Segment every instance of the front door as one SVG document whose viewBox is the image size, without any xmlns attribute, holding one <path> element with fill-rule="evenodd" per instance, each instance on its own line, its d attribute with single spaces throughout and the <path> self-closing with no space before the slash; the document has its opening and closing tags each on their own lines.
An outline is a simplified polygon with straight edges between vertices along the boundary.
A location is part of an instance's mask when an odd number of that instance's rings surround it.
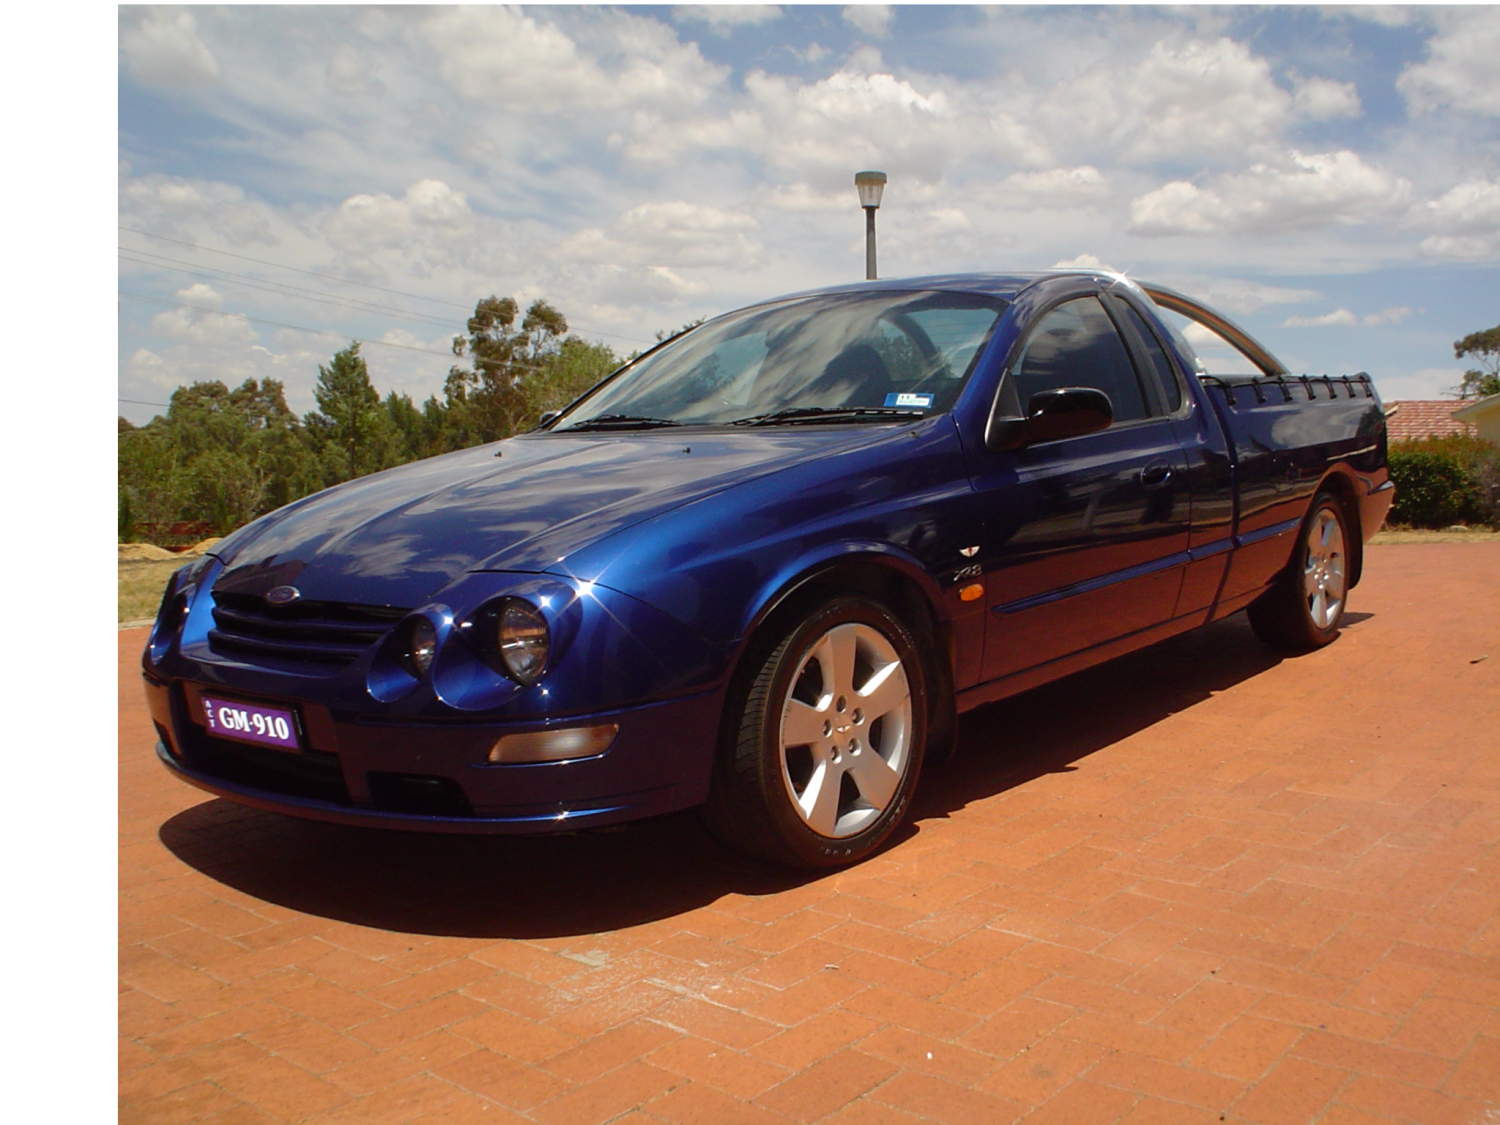
<svg viewBox="0 0 1500 1125">
<path fill-rule="evenodd" d="M 1149 370 L 1140 371 L 1100 296 L 1067 299 L 1041 315 L 1023 340 L 1009 369 L 1024 414 L 1032 394 L 1062 387 L 1092 387 L 1109 395 L 1116 420 L 1105 430 L 1003 452 L 977 451 L 972 478 L 986 512 L 982 548 L 987 616 L 982 679 L 993 680 L 1135 632 L 1172 617 L 1185 564 L 1189 525 L 1189 498 L 1182 485 L 1186 463 L 1172 424 L 1166 396 Z"/>
</svg>

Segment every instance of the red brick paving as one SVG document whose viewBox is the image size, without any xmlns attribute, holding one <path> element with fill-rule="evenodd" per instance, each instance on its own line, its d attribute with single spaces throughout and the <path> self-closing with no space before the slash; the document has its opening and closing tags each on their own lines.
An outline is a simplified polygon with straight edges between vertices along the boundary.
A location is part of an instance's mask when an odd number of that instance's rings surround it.
<svg viewBox="0 0 1500 1125">
<path fill-rule="evenodd" d="M 1500 549 L 1488 543 L 1372 547 L 1347 632 L 1328 650 L 1278 662 L 1237 618 L 965 717 L 959 760 L 925 779 L 913 824 L 887 852 L 851 871 L 815 878 L 772 871 L 725 854 L 685 815 L 610 833 L 546 839 L 471 839 L 384 833 L 299 822 L 212 799 L 171 779 L 156 762 L 135 669 L 144 631 L 120 632 L 120 1121 L 157 1123 L 398 1122 L 680 1125 L 822 1121 L 830 1125 L 1241 1122 L 1259 1125 L 1495 1125 L 1500 1112 Z"/>
</svg>

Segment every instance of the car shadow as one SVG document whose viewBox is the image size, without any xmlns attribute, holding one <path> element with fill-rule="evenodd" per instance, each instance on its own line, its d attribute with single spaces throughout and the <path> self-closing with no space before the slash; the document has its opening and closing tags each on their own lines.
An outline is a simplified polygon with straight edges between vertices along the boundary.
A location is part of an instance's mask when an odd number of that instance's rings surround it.
<svg viewBox="0 0 1500 1125">
<path fill-rule="evenodd" d="M 208 876 L 249 895 L 303 913 L 397 932 L 500 939 L 575 936 L 624 928 L 690 911 L 730 894 L 770 895 L 810 883 L 825 875 L 785 870 L 739 857 L 719 845 L 689 812 L 620 827 L 559 836 L 479 837 L 375 830 L 303 821 L 212 798 L 169 819 L 159 830 L 159 839 L 176 857 Z M 924 777 L 912 813 L 895 842 L 921 833 L 922 825 L 1044 774 L 1067 771 L 1079 760 L 1276 665 L 1281 657 L 1255 639 L 1242 614 L 964 715 L 955 759 Z"/>
<path fill-rule="evenodd" d="M 1274 667 L 1286 657 L 1257 639 L 1243 613 L 968 713 L 961 717 L 957 749 L 951 761 L 925 778 L 905 830 L 918 832 L 923 821 L 940 817 L 1048 773 L 1071 771 L 1079 760 Z"/>
</svg>

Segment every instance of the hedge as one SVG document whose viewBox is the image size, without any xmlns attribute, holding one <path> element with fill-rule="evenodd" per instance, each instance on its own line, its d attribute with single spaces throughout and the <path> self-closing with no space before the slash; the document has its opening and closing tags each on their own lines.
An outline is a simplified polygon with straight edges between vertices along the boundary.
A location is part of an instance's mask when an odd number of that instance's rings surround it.
<svg viewBox="0 0 1500 1125">
<path fill-rule="evenodd" d="M 1389 516 L 1389 522 L 1437 529 L 1460 522 L 1490 522 L 1496 518 L 1496 486 L 1500 484 L 1500 448 L 1468 435 L 1394 444 L 1389 451 L 1389 468 L 1398 492 Z"/>
</svg>

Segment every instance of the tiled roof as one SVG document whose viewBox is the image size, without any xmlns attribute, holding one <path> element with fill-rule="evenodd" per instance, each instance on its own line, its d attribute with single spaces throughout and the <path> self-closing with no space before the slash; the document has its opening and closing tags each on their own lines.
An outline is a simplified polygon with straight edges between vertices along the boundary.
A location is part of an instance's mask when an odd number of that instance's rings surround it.
<svg viewBox="0 0 1500 1125">
<path fill-rule="evenodd" d="M 1474 426 L 1452 418 L 1452 412 L 1472 403 L 1457 399 L 1439 400 L 1416 400 L 1398 401 L 1387 404 L 1388 441 L 1392 443 L 1458 434 L 1474 434 Z"/>
</svg>

